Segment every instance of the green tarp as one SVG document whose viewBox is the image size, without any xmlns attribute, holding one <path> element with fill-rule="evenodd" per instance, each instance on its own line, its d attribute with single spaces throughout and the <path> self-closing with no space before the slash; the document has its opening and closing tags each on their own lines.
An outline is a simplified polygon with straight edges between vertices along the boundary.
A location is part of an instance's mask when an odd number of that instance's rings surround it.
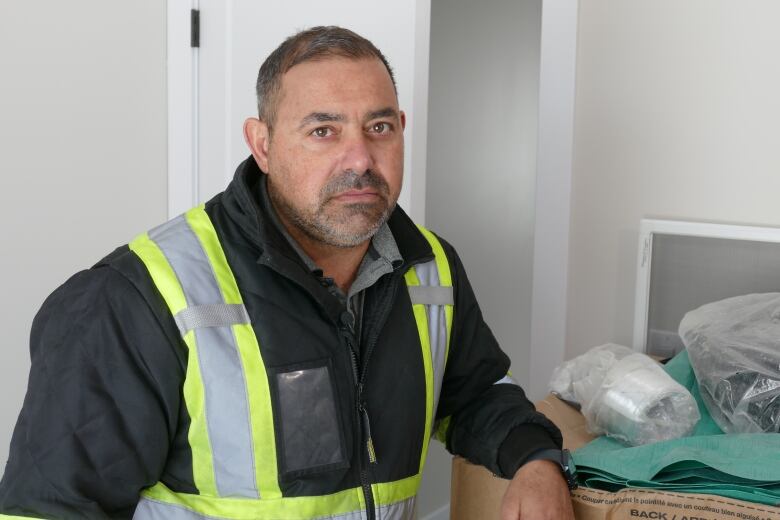
<svg viewBox="0 0 780 520">
<path fill-rule="evenodd" d="M 697 493 L 713 494 L 770 505 L 780 505 L 780 434 L 773 433 L 755 434 L 724 434 L 714 422 L 702 401 L 686 351 L 682 351 L 664 367 L 671 377 L 690 390 L 696 400 L 702 417 L 690 437 L 629 448 L 609 437 L 600 437 L 572 453 L 579 473 L 580 485 L 613 491 L 627 487 L 638 487 Z"/>
</svg>

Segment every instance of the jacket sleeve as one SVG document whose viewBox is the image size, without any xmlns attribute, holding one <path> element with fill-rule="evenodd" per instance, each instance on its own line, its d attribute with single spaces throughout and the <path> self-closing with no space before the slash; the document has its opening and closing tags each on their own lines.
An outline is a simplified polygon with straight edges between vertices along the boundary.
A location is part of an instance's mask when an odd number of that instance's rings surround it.
<svg viewBox="0 0 780 520">
<path fill-rule="evenodd" d="M 543 415 L 537 412 L 519 385 L 512 383 L 499 383 L 508 373 L 510 362 L 508 357 L 501 349 L 485 321 L 463 266 L 454 248 L 440 238 L 449 260 L 453 278 L 455 306 L 449 352 L 436 419 L 443 428 L 447 449 L 452 453 L 484 466 L 495 473 L 509 479 L 531 454 L 542 449 L 562 447 L 562 439 L 559 429 Z"/>
<path fill-rule="evenodd" d="M 54 292 L 45 302 L 33 322 L 30 347 L 31 363 L 27 392 L 12 438 L 9 457 L 0 486 L 0 515 L 18 515 L 36 518 L 131 518 L 138 501 L 140 489 L 154 484 L 160 479 L 169 448 L 176 432 L 180 400 L 180 386 L 184 369 L 180 349 L 169 328 L 150 307 L 149 302 L 125 276 L 107 265 L 78 273 Z"/>
</svg>

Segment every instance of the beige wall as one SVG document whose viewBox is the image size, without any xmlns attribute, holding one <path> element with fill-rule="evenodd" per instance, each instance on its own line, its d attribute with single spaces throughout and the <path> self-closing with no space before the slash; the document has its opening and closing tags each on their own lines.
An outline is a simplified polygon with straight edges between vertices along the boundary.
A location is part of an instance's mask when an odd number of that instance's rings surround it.
<svg viewBox="0 0 780 520">
<path fill-rule="evenodd" d="M 32 318 L 46 296 L 77 270 L 84 269 L 138 233 L 166 219 L 167 198 L 165 2 L 157 0 L 126 2 L 99 0 L 60 1 L 24 0 L 1 0 L 0 5 L 0 220 L 4 224 L 0 260 L 0 328 L 3 334 L 0 363 L 0 472 L 5 465 L 11 433 L 26 389 L 29 366 L 28 339 Z"/>
<path fill-rule="evenodd" d="M 641 218 L 648 217 L 780 226 L 780 3 L 773 0 L 654 0 L 580 0 L 575 137 L 570 244 L 567 357 L 609 340 L 630 345 L 632 334 L 638 224 Z"/>
</svg>

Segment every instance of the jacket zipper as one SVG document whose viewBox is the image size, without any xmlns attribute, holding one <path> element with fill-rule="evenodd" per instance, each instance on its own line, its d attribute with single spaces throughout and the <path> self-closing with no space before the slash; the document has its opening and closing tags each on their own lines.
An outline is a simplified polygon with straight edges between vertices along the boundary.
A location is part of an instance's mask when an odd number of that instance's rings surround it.
<svg viewBox="0 0 780 520">
<path fill-rule="evenodd" d="M 387 290 L 387 294 L 380 298 L 382 305 L 375 314 L 380 318 L 373 324 L 373 334 L 367 338 L 368 342 L 362 361 L 362 368 L 358 361 L 359 343 L 361 338 L 356 338 L 354 316 L 347 311 L 343 312 L 340 320 L 342 325 L 347 331 L 346 338 L 349 351 L 351 365 L 356 391 L 356 418 L 360 428 L 360 438 L 358 444 L 358 454 L 359 458 L 361 487 L 364 495 L 368 520 L 376 520 L 375 503 L 369 477 L 369 465 L 378 463 L 370 428 L 369 414 L 363 396 L 363 392 L 369 359 L 378 340 L 379 332 L 387 320 L 400 280 L 399 276 L 392 276 L 389 281 L 390 285 Z"/>
<path fill-rule="evenodd" d="M 356 415 L 357 421 L 361 426 L 358 443 L 359 447 L 358 451 L 360 471 L 360 478 L 362 490 L 365 499 L 367 516 L 369 520 L 375 520 L 375 505 L 368 472 L 366 465 L 366 457 L 363 453 L 363 440 L 366 439 L 365 449 L 370 463 L 377 463 L 373 448 L 373 441 L 371 437 L 368 415 L 362 395 L 363 388 L 362 379 L 359 369 L 354 331 L 354 322 L 348 322 L 349 334 L 347 339 L 354 382 L 356 389 Z"/>
<path fill-rule="evenodd" d="M 369 416 L 366 404 L 363 400 L 362 395 L 368 367 L 368 362 L 378 340 L 379 332 L 383 327 L 387 319 L 399 285 L 400 277 L 392 276 L 389 281 L 388 293 L 381 298 L 382 306 L 377 310 L 376 314 L 379 318 L 372 328 L 373 334 L 368 337 L 367 346 L 362 361 L 362 370 L 358 370 L 358 360 L 357 353 L 352 349 L 353 374 L 360 376 L 357 385 L 357 398 L 358 410 L 362 423 L 362 427 L 365 437 L 365 446 L 369 464 L 377 464 L 377 459 L 371 434 Z M 361 477 L 368 513 L 368 520 L 375 520 L 376 515 L 373 496 L 368 479 L 368 469 L 365 464 L 361 462 Z M 354 338 L 354 321 L 352 321 L 350 329 Z"/>
</svg>

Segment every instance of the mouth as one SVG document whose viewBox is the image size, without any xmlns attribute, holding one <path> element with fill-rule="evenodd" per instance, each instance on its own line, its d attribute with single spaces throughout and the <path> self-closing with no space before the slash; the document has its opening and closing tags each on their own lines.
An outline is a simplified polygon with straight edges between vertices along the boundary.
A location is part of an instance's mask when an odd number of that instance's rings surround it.
<svg viewBox="0 0 780 520">
<path fill-rule="evenodd" d="M 380 198 L 379 192 L 371 189 L 352 189 L 340 193 L 332 197 L 333 200 L 346 203 L 363 203 L 374 202 Z"/>
</svg>

